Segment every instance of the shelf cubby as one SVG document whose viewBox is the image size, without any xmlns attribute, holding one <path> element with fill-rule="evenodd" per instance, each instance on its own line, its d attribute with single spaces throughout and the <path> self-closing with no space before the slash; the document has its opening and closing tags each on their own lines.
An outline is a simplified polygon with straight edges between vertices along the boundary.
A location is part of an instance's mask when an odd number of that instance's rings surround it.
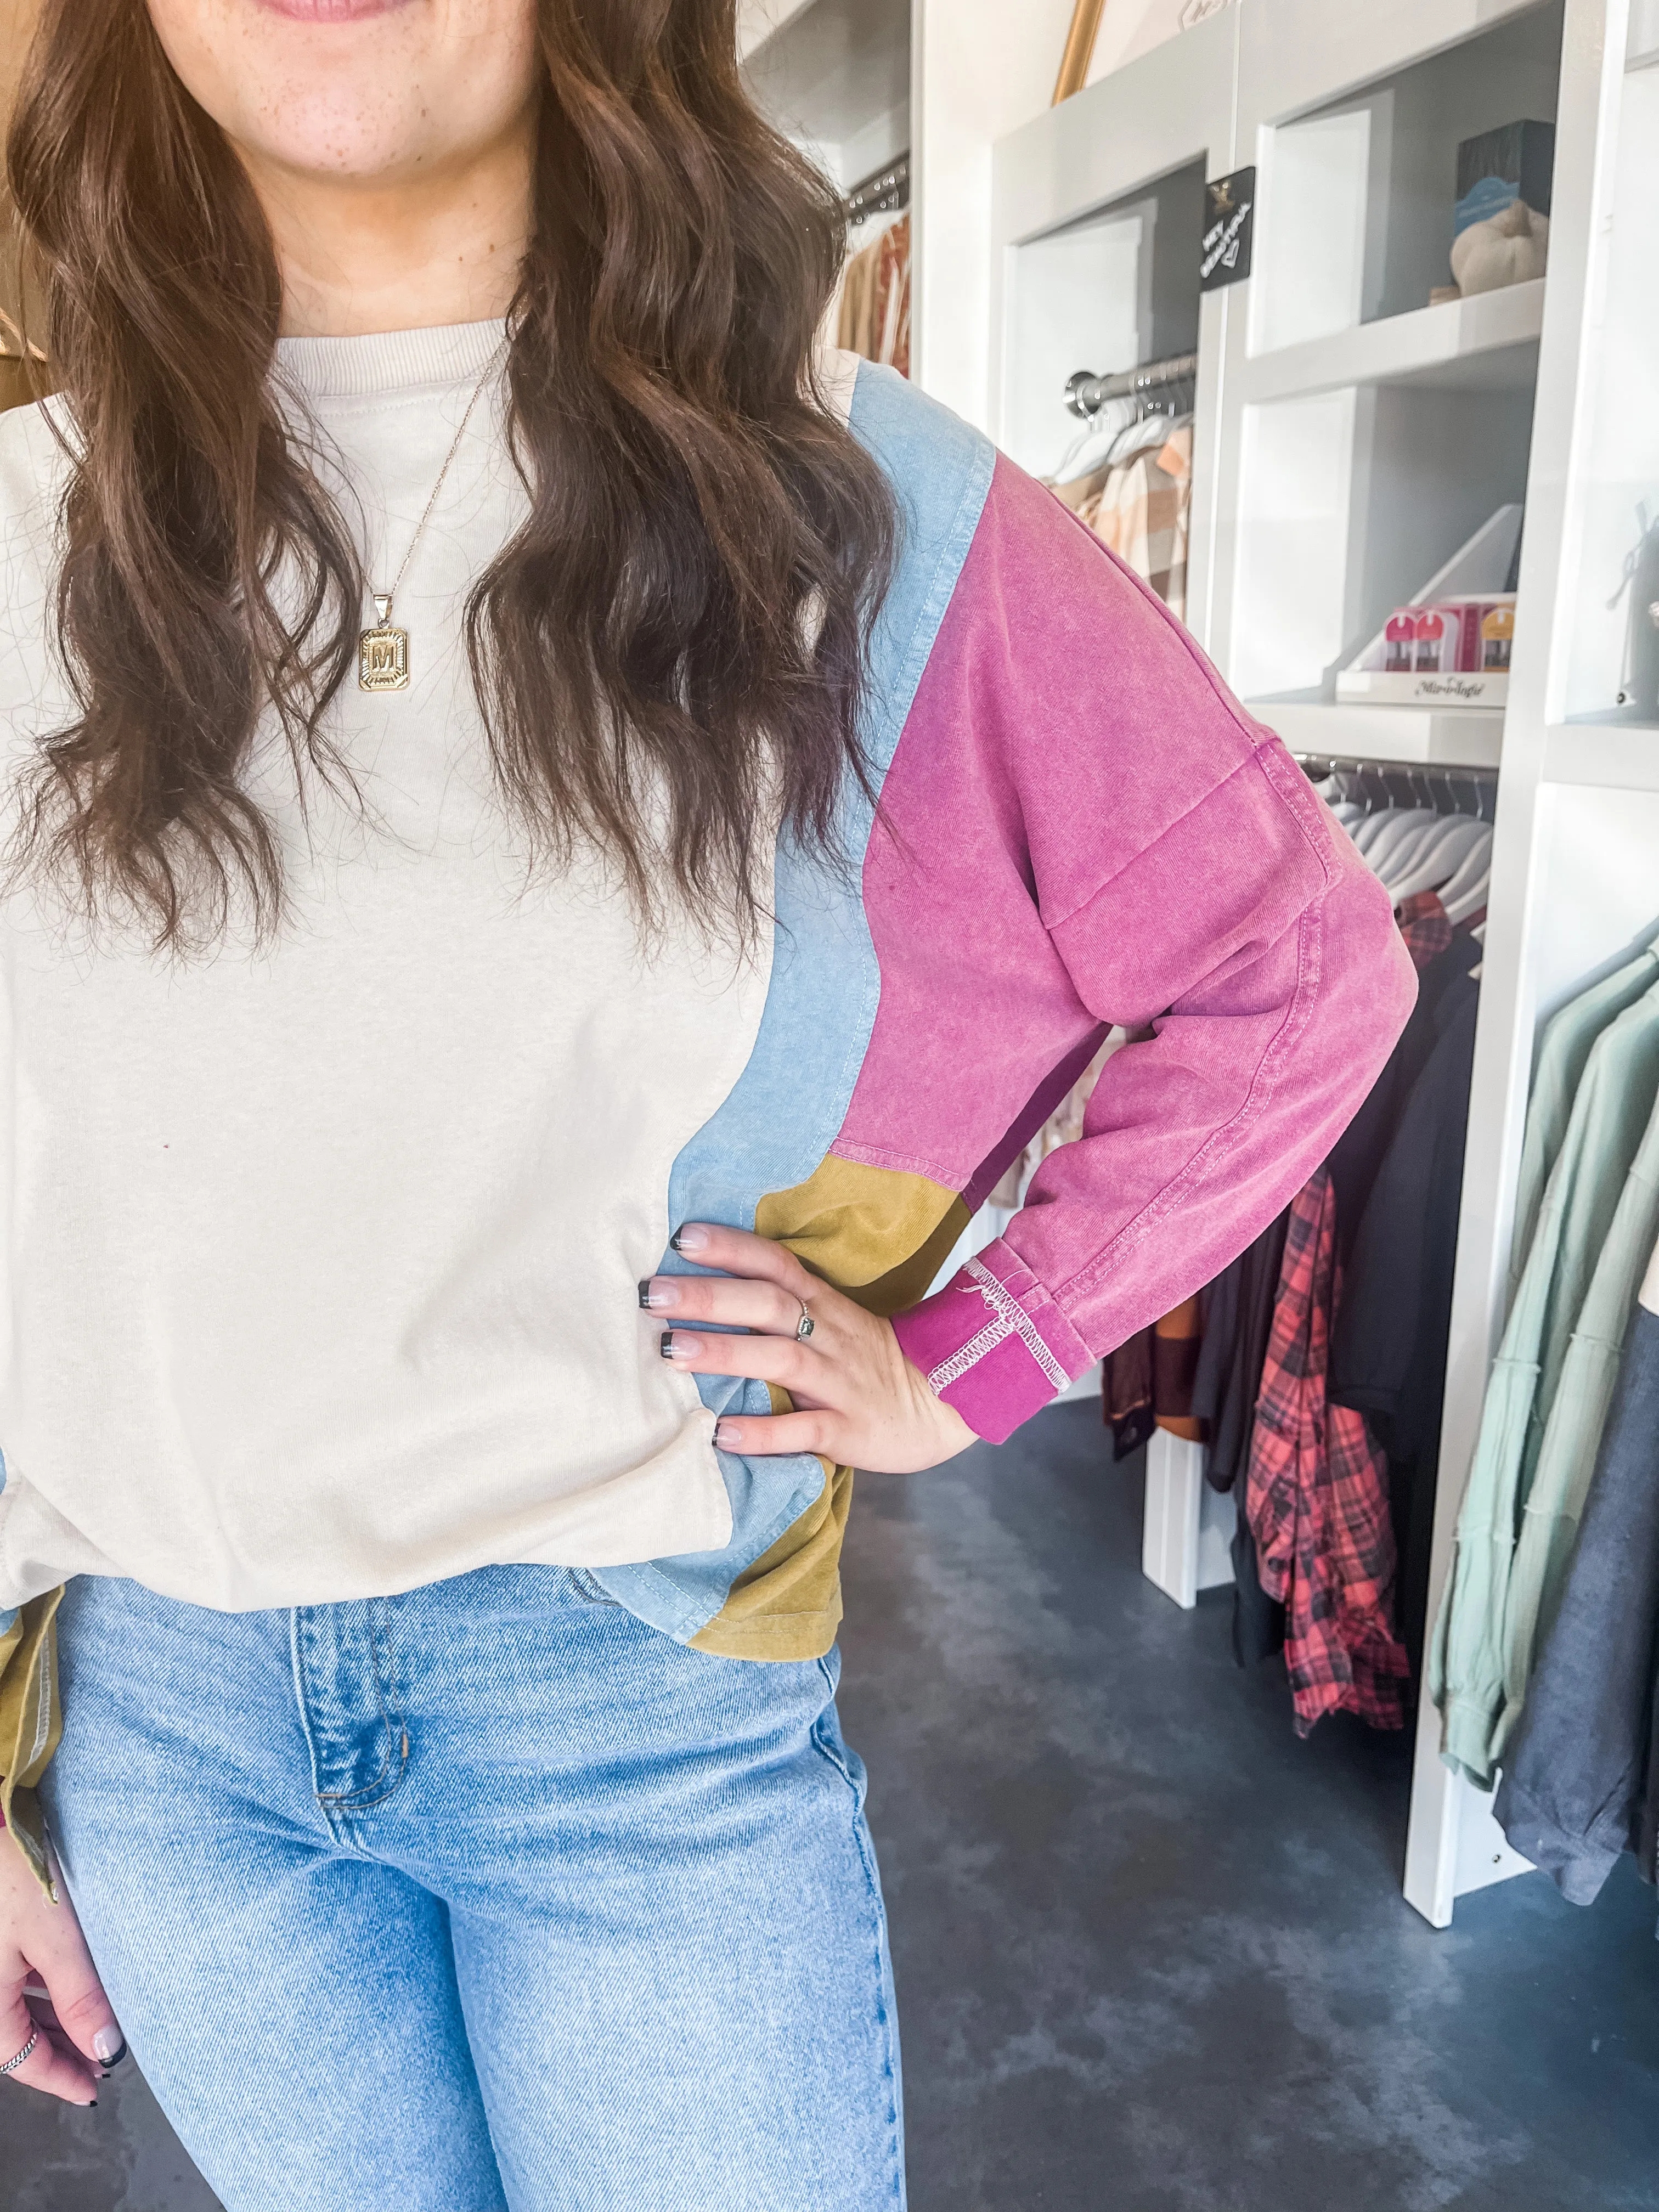
<svg viewBox="0 0 1659 2212">
<path fill-rule="evenodd" d="M 1536 280 L 1352 326 L 1247 360 L 1242 377 L 1246 402 L 1258 404 L 1363 385 L 1413 385 L 1423 389 L 1483 392 L 1529 391 L 1535 381 L 1546 282 Z"/>
<path fill-rule="evenodd" d="M 750 0 L 740 23 L 740 50 L 750 88 L 758 106 L 787 135 L 816 157 L 844 190 L 893 159 L 910 145 L 911 20 L 908 0 Z"/>
<path fill-rule="evenodd" d="M 1578 721 L 1550 726 L 1546 732 L 1543 777 L 1546 783 L 1626 791 L 1659 792 L 1659 722 L 1639 724 L 1610 720 L 1598 723 Z"/>
</svg>

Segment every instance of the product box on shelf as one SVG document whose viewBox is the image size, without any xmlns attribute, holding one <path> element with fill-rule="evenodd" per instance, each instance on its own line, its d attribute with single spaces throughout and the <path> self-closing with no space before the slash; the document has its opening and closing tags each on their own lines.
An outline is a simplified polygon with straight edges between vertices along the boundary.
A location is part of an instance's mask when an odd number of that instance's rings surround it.
<svg viewBox="0 0 1659 2212">
<path fill-rule="evenodd" d="M 1463 610 L 1455 603 L 1422 606 L 1414 610 L 1415 646 L 1413 674 L 1446 675 L 1458 672 L 1462 667 Z"/>
<path fill-rule="evenodd" d="M 1554 137 L 1553 124 L 1532 119 L 1518 121 L 1462 142 L 1457 148 L 1454 236 L 1474 223 L 1497 217 L 1519 199 L 1537 215 L 1547 216 L 1551 213 Z"/>
<path fill-rule="evenodd" d="M 1386 624 L 1335 678 L 1335 695 L 1340 702 L 1488 708 L 1505 702 L 1516 599 L 1510 580 L 1520 538 L 1522 507 L 1512 503 L 1498 509 L 1407 604 L 1395 610 Z"/>
</svg>

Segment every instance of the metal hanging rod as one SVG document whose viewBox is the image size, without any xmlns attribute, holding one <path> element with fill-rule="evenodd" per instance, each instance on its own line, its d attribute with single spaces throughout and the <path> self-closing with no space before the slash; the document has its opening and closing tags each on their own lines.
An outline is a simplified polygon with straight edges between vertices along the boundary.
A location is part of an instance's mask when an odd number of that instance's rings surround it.
<svg viewBox="0 0 1659 2212">
<path fill-rule="evenodd" d="M 849 222 L 855 222 L 872 216 L 901 210 L 908 205 L 910 192 L 910 156 L 908 150 L 859 183 L 845 196 Z"/>
<path fill-rule="evenodd" d="M 1195 381 L 1199 358 L 1194 351 L 1158 362 L 1143 364 L 1132 370 L 1101 376 L 1083 369 L 1068 378 L 1065 388 L 1067 407 L 1073 415 L 1085 421 L 1092 419 L 1109 400 L 1142 397 L 1172 386 Z"/>
<path fill-rule="evenodd" d="M 1304 768 L 1317 767 L 1322 773 L 1386 774 L 1434 779 L 1453 778 L 1459 781 L 1495 786 L 1499 777 L 1497 768 L 1443 763 L 1414 762 L 1371 757 L 1334 756 L 1322 752 L 1296 751 L 1293 756 Z"/>
</svg>

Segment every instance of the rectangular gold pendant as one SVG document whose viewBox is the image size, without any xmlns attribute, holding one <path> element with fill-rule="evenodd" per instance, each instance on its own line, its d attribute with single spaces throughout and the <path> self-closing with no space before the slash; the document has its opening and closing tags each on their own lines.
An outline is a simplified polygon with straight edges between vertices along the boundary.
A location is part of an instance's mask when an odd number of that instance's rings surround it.
<svg viewBox="0 0 1659 2212">
<path fill-rule="evenodd" d="M 384 622 L 361 633 L 359 642 L 359 686 L 368 692 L 402 691 L 409 687 L 408 632 Z"/>
</svg>

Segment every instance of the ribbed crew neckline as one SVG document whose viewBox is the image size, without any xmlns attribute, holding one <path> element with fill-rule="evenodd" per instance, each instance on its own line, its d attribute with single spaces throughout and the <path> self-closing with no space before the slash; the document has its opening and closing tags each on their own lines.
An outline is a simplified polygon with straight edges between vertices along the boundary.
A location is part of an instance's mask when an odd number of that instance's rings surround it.
<svg viewBox="0 0 1659 2212">
<path fill-rule="evenodd" d="M 281 369 L 312 398 L 374 397 L 422 388 L 442 389 L 480 376 L 504 341 L 505 320 L 500 319 L 349 337 L 288 337 L 278 340 L 277 356 Z"/>
</svg>

